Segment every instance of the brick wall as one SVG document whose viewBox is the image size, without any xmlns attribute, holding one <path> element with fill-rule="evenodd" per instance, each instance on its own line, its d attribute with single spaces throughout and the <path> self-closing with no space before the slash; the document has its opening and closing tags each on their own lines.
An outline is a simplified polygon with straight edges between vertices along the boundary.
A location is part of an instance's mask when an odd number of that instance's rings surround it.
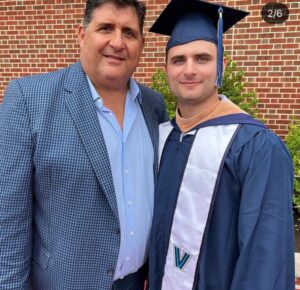
<svg viewBox="0 0 300 290">
<path fill-rule="evenodd" d="M 295 0 L 281 1 L 289 7 L 290 13 L 289 19 L 284 24 L 267 24 L 261 19 L 260 12 L 263 5 L 273 1 L 259 0 L 241 0 L 237 1 L 222 1 L 222 3 L 250 11 L 252 15 L 227 33 L 225 39 L 225 49 L 234 60 L 238 62 L 238 66 L 246 71 L 246 80 L 249 89 L 255 89 L 260 100 L 259 105 L 261 116 L 274 131 L 284 138 L 287 131 L 287 126 L 292 115 L 300 116 L 300 101 L 298 96 L 300 92 L 300 2 Z M 0 0 L 0 101 L 9 80 L 22 76 L 54 70 L 75 62 L 78 58 L 79 53 L 77 41 L 76 29 L 82 17 L 85 0 Z M 135 74 L 136 79 L 149 85 L 153 72 L 159 67 L 164 67 L 164 47 L 166 38 L 145 32 L 146 42 L 140 64 Z M 169 0 L 146 0 L 148 11 L 146 21 L 146 31 Z"/>
<path fill-rule="evenodd" d="M 81 18 L 84 5 L 82 0 L 0 0 L 0 100 L 3 95 L 3 91 L 9 80 L 21 76 L 32 74 L 45 72 L 63 67 L 70 63 L 74 62 L 78 57 L 78 47 L 76 38 L 76 30 Z"/>
<path fill-rule="evenodd" d="M 254 89 L 257 93 L 260 101 L 259 106 L 263 119 L 267 120 L 269 126 L 282 136 L 286 134 L 290 116 L 295 115 L 300 116 L 300 101 L 299 97 L 300 89 L 300 16 L 300 1 L 281 1 L 289 7 L 290 13 L 289 19 L 284 24 L 268 24 L 261 19 L 260 13 L 262 6 L 266 3 L 272 1 L 250 1 L 229 1 L 235 2 L 242 8 L 251 12 L 247 20 L 240 25 L 228 35 L 228 42 L 227 49 L 233 57 L 246 72 L 248 87 Z"/>
</svg>

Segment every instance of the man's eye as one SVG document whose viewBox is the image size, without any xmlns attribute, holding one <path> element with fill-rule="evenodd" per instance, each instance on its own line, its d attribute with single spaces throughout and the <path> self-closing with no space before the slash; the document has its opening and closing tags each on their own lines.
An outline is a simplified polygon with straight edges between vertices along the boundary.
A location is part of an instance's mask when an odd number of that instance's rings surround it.
<svg viewBox="0 0 300 290">
<path fill-rule="evenodd" d="M 133 31 L 129 30 L 125 30 L 124 33 L 125 36 L 129 38 L 136 38 L 136 35 Z"/>
<path fill-rule="evenodd" d="M 105 26 L 100 26 L 98 30 L 102 32 L 110 32 L 112 29 L 112 27 L 108 25 L 103 25 Z"/>
<path fill-rule="evenodd" d="M 206 63 L 209 59 L 206 57 L 200 57 L 197 59 L 198 63 Z"/>
<path fill-rule="evenodd" d="M 185 61 L 181 58 L 176 58 L 172 60 L 172 64 L 178 65 L 183 63 Z"/>
</svg>

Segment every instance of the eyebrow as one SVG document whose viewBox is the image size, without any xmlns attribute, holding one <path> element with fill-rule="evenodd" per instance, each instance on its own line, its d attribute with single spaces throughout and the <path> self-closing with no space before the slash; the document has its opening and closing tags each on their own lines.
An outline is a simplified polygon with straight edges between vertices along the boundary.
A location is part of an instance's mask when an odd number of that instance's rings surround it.
<svg viewBox="0 0 300 290">
<path fill-rule="evenodd" d="M 179 55 L 175 55 L 170 58 L 170 60 L 179 59 L 185 59 L 186 57 L 186 56 L 182 54 L 177 54 Z"/>
<path fill-rule="evenodd" d="M 193 58 L 197 58 L 202 57 L 210 58 L 214 57 L 210 54 L 205 52 L 201 53 L 198 53 L 194 55 L 193 54 Z M 184 54 L 177 54 L 179 55 L 175 55 L 170 58 L 170 60 L 179 59 L 185 59 L 186 57 L 186 55 Z"/>
<path fill-rule="evenodd" d="M 116 25 L 115 23 L 111 22 L 101 22 L 96 24 L 96 28 L 100 28 L 102 26 L 110 26 L 115 27 Z M 133 27 L 129 26 L 124 26 L 123 25 L 122 30 L 129 30 L 139 33 L 139 28 L 137 29 Z"/>
<path fill-rule="evenodd" d="M 98 27 L 98 26 L 107 25 L 114 25 L 110 22 L 99 22 L 95 25 Z"/>
<path fill-rule="evenodd" d="M 129 26 L 126 25 L 121 28 L 122 33 L 131 32 L 134 36 L 136 38 L 143 37 L 143 35 L 139 28 L 137 28 Z M 109 27 L 114 30 L 116 26 L 116 24 L 111 22 L 103 22 L 96 24 L 95 28 L 96 32 L 98 30 L 102 28 L 100 27 Z"/>
<path fill-rule="evenodd" d="M 210 58 L 213 56 L 209 53 L 204 52 L 202 53 L 197 54 L 194 56 L 199 57 L 206 57 Z"/>
<path fill-rule="evenodd" d="M 122 29 L 122 31 L 130 31 L 134 33 L 139 34 L 140 32 L 140 30 L 129 26 L 124 26 Z"/>
</svg>

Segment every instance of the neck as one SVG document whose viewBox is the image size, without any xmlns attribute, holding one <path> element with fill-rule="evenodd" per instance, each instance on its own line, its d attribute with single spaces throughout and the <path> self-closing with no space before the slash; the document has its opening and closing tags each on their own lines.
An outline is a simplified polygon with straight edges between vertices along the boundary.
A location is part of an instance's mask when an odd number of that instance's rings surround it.
<svg viewBox="0 0 300 290">
<path fill-rule="evenodd" d="M 125 87 L 111 88 L 104 87 L 98 88 L 100 87 L 96 87 L 97 92 L 101 97 L 103 101 L 104 106 L 113 112 L 121 128 L 123 127 L 123 122 L 125 109 L 125 105 L 128 88 L 127 85 Z"/>
<path fill-rule="evenodd" d="M 220 100 L 218 96 L 218 94 L 215 95 L 217 96 L 212 97 L 204 102 L 198 102 L 200 103 L 192 102 L 180 102 L 179 100 L 178 107 L 178 112 L 182 118 L 188 119 L 196 115 L 206 114 L 209 110 L 215 106 Z"/>
</svg>

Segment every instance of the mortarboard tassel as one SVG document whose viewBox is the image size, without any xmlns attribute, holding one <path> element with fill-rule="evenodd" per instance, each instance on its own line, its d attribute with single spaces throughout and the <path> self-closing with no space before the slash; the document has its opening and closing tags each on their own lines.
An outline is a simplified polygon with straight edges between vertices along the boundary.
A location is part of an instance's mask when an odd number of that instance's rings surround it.
<svg viewBox="0 0 300 290">
<path fill-rule="evenodd" d="M 220 6 L 218 10 L 219 17 L 218 21 L 217 34 L 218 39 L 217 48 L 217 77 L 215 86 L 216 85 L 219 89 L 222 85 L 222 81 L 223 81 L 222 77 L 223 73 L 223 8 Z"/>
</svg>

